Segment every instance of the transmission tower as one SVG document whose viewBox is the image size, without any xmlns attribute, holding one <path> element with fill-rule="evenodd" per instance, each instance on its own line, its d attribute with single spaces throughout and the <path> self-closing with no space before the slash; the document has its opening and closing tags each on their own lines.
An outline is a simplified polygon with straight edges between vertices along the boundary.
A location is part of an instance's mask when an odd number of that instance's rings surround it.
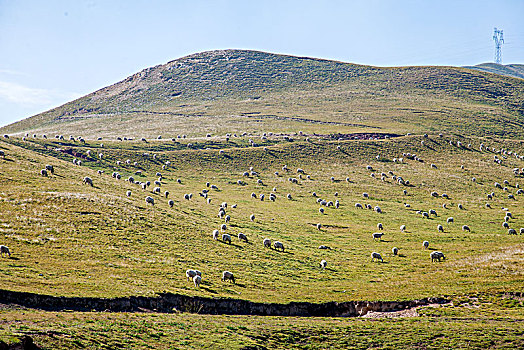
<svg viewBox="0 0 524 350">
<path fill-rule="evenodd" d="M 500 64 L 502 63 L 502 53 L 501 51 L 502 47 L 503 42 L 504 44 L 503 34 L 503 30 L 497 30 L 497 28 L 494 28 L 494 32 L 493 39 L 495 42 L 495 63 Z"/>
</svg>

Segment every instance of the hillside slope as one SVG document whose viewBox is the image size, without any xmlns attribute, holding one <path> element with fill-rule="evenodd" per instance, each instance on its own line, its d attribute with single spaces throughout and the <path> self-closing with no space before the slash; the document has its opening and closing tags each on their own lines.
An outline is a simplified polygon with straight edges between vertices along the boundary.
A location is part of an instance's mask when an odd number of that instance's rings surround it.
<svg viewBox="0 0 524 350">
<path fill-rule="evenodd" d="M 524 79 L 524 64 L 512 64 L 504 65 L 493 63 L 483 63 L 473 66 L 467 66 L 463 68 L 466 68 L 497 74 L 517 78 Z"/>
<path fill-rule="evenodd" d="M 381 68 L 310 58 L 297 57 L 245 50 L 226 50 L 198 53 L 141 71 L 120 82 L 54 109 L 2 128 L 3 133 L 31 132 L 81 135 L 88 138 L 100 136 L 155 137 L 160 134 L 171 136 L 181 133 L 199 137 L 210 131 L 217 133 L 241 131 L 283 131 L 312 130 L 311 123 L 328 122 L 320 132 L 338 131 L 349 132 L 371 129 L 394 132 L 453 131 L 462 133 L 487 134 L 520 138 L 524 137 L 524 81 L 462 68 L 446 67 L 415 67 Z"/>
</svg>

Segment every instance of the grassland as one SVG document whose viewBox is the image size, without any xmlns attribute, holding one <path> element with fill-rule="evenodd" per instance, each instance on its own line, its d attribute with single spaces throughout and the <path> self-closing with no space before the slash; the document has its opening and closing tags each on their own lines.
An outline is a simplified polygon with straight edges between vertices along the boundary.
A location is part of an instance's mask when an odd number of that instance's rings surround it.
<svg viewBox="0 0 524 350">
<path fill-rule="evenodd" d="M 451 304 L 440 307 L 427 307 L 419 309 L 416 317 L 388 319 L 366 318 L 351 319 L 224 316 L 205 316 L 193 314 L 100 313 L 87 313 L 69 312 L 61 313 L 12 308 L 0 310 L 2 324 L 0 339 L 11 341 L 23 335 L 31 335 L 36 343 L 46 349 L 113 349 L 117 348 L 136 349 L 334 349 L 516 349 L 524 347 L 522 300 L 507 297 L 478 294 L 474 296 L 455 298 Z"/>
</svg>

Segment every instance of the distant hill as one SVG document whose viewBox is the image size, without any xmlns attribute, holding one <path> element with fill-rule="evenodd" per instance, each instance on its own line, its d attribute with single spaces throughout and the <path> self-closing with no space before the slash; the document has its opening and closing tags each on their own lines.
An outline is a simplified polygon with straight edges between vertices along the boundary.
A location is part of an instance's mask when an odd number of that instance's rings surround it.
<svg viewBox="0 0 524 350">
<path fill-rule="evenodd" d="M 504 65 L 493 63 L 483 63 L 478 65 L 472 66 L 467 66 L 463 68 L 473 69 L 481 71 L 512 77 L 524 79 L 524 64 L 512 64 Z"/>
<path fill-rule="evenodd" d="M 245 50 L 220 50 L 199 53 L 143 70 L 117 83 L 51 110 L 2 128 L 1 133 L 20 133 L 24 132 L 75 135 L 91 138 L 102 136 L 155 137 L 160 134 L 167 138 L 182 133 L 192 136 L 202 136 L 209 132 L 220 133 L 243 131 L 277 131 L 350 132 L 368 130 L 394 132 L 451 132 L 524 138 L 524 80 L 455 67 L 411 67 L 381 68 L 306 57 L 300 57 Z"/>
</svg>

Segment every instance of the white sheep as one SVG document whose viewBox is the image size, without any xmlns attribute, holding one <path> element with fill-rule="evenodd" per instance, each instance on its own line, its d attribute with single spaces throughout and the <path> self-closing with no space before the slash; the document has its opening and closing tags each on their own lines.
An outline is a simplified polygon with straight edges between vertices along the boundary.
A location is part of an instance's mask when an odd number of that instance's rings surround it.
<svg viewBox="0 0 524 350">
<path fill-rule="evenodd" d="M 198 276 L 196 271 L 192 269 L 188 269 L 187 271 L 186 269 L 186 277 L 188 282 L 189 280 L 195 278 L 193 277 Z"/>
<path fill-rule="evenodd" d="M 383 260 L 380 254 L 376 252 L 373 252 L 371 253 L 372 263 L 375 259 L 378 262 L 379 259 L 382 263 L 383 261 Z"/>
<path fill-rule="evenodd" d="M 429 242 L 427 241 L 423 241 L 423 244 L 422 244 L 424 248 L 424 249 L 428 249 L 429 245 Z"/>
<path fill-rule="evenodd" d="M 355 206 L 355 208 L 359 209 L 363 209 L 363 208 L 362 204 L 358 203 L 356 203 Z"/>
<path fill-rule="evenodd" d="M 398 250 L 400 250 L 396 247 L 393 247 L 392 250 L 393 255 L 398 255 Z"/>
<path fill-rule="evenodd" d="M 325 260 L 321 260 L 320 265 L 321 269 L 324 270 L 325 270 L 325 269 L 327 265 L 327 261 Z"/>
<path fill-rule="evenodd" d="M 276 250 L 281 249 L 283 253 L 284 251 L 284 247 L 283 243 L 279 241 L 275 241 L 274 244 L 275 251 Z"/>
<path fill-rule="evenodd" d="M 443 226 L 439 224 L 438 226 L 437 224 L 437 230 L 440 232 L 444 232 Z"/>
<path fill-rule="evenodd" d="M 213 229 L 213 239 L 218 240 L 219 235 L 219 231 L 215 229 L 214 231 Z"/>
<path fill-rule="evenodd" d="M 443 253 L 438 251 L 434 251 L 430 253 L 431 260 L 432 262 L 437 261 L 441 262 L 441 259 L 445 260 L 445 257 Z"/>
<path fill-rule="evenodd" d="M 253 221 L 255 221 L 255 215 L 253 214 L 250 215 L 250 220 Z"/>
<path fill-rule="evenodd" d="M 89 184 L 92 188 L 93 186 L 93 182 L 91 178 L 86 176 L 85 178 L 84 176 L 83 183 L 84 184 Z"/>
<path fill-rule="evenodd" d="M 511 235 L 517 235 L 517 231 L 514 229 L 512 228 L 508 230 L 508 234 Z"/>
<path fill-rule="evenodd" d="M 263 243 L 264 247 L 271 248 L 271 240 L 269 238 L 265 238 L 263 241 Z"/>
<path fill-rule="evenodd" d="M 406 225 L 401 225 L 400 228 L 401 232 L 405 232 L 406 229 Z"/>
<path fill-rule="evenodd" d="M 223 271 L 222 276 L 222 281 L 230 280 L 233 283 L 235 283 L 235 279 L 234 274 L 228 271 Z"/>
<path fill-rule="evenodd" d="M 48 174 L 47 170 L 43 169 L 40 171 L 40 175 L 44 177 L 47 177 L 48 175 Z"/>
<path fill-rule="evenodd" d="M 242 240 L 246 242 L 247 243 L 248 243 L 248 239 L 246 235 L 243 233 L 238 233 L 238 237 L 239 241 L 243 241 Z"/>
<path fill-rule="evenodd" d="M 226 224 L 222 224 L 221 226 L 221 230 L 224 231 L 228 230 L 227 229 L 227 225 Z"/>
<path fill-rule="evenodd" d="M 454 222 L 454 218 L 452 217 L 448 217 L 447 220 L 448 225 L 449 223 L 453 223 Z"/>
<path fill-rule="evenodd" d="M 470 230 L 469 226 L 465 225 L 463 225 L 462 228 L 463 231 L 466 231 L 471 232 L 471 228 Z"/>
<path fill-rule="evenodd" d="M 383 230 L 383 224 L 382 223 L 378 223 L 377 226 L 377 227 L 379 230 Z"/>
<path fill-rule="evenodd" d="M 381 239 L 384 234 L 385 233 L 380 232 L 376 232 L 372 234 L 373 240 L 379 239 L 380 241 Z"/>
<path fill-rule="evenodd" d="M 319 231 L 322 227 L 323 226 L 319 223 L 317 223 L 316 227 Z"/>
<path fill-rule="evenodd" d="M 225 242 L 229 242 L 227 243 L 231 244 L 231 236 L 228 234 L 223 234 L 222 236 L 222 240 Z"/>
<path fill-rule="evenodd" d="M 174 205 L 174 201 L 173 200 L 169 200 L 168 203 L 168 204 L 172 209 Z"/>
<path fill-rule="evenodd" d="M 202 281 L 202 277 L 200 275 L 196 275 L 193 277 L 193 281 L 196 288 L 200 288 L 199 287 Z"/>
<path fill-rule="evenodd" d="M 129 198 L 131 195 L 131 191 L 128 190 L 126 193 L 126 194 Z"/>
<path fill-rule="evenodd" d="M 8 247 L 4 245 L 0 245 L 0 257 L 7 256 L 11 257 L 11 255 L 10 251 Z"/>
<path fill-rule="evenodd" d="M 378 213 L 382 213 L 382 211 L 380 207 L 379 206 L 375 206 L 374 209 L 374 211 Z"/>
<path fill-rule="evenodd" d="M 156 193 L 160 194 L 161 190 L 160 187 L 155 187 L 153 190 L 154 193 Z"/>
<path fill-rule="evenodd" d="M 148 195 L 145 199 L 146 204 L 150 204 L 154 206 L 154 198 L 153 198 L 149 196 Z"/>
</svg>

